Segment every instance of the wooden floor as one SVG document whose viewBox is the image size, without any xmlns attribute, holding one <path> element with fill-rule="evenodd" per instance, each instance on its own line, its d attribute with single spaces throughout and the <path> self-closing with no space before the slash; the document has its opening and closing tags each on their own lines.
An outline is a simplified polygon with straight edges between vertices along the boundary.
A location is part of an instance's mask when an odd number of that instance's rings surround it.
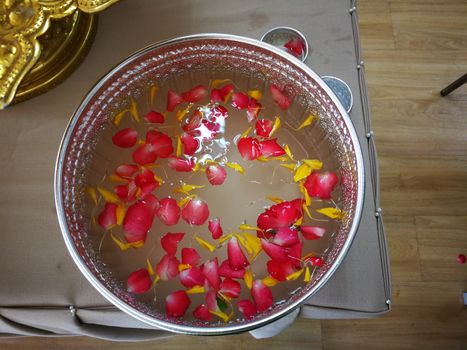
<svg viewBox="0 0 467 350">
<path fill-rule="evenodd" d="M 359 0 L 361 37 L 369 88 L 373 121 L 380 161 L 382 198 L 391 257 L 393 282 L 393 312 L 384 318 L 361 321 L 326 321 L 300 320 L 282 334 L 271 340 L 256 341 L 248 335 L 210 338 L 181 336 L 152 343 L 121 344 L 82 338 L 4 340 L 0 342 L 0 349 L 227 349 L 416 349 L 467 349 L 467 309 L 462 302 L 462 292 L 467 290 L 467 264 L 461 265 L 456 262 L 457 255 L 462 252 L 467 255 L 467 85 L 445 98 L 439 97 L 439 90 L 449 83 L 467 72 L 467 0 Z"/>
</svg>

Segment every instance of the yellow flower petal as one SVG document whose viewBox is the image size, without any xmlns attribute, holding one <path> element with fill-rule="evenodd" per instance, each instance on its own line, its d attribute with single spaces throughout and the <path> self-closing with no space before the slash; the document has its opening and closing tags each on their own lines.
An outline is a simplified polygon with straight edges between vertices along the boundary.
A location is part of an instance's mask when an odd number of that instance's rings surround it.
<svg viewBox="0 0 467 350">
<path fill-rule="evenodd" d="M 245 284 L 247 285 L 248 289 L 251 289 L 252 287 L 253 280 L 253 276 L 250 269 L 248 269 L 245 271 L 244 278 Z"/>
<path fill-rule="evenodd" d="M 265 163 L 263 162 L 268 162 L 272 159 L 271 158 L 267 158 L 263 156 L 259 156 L 256 160 Z"/>
<path fill-rule="evenodd" d="M 179 188 L 174 189 L 174 192 L 179 193 L 187 194 L 190 192 L 195 189 L 200 189 L 206 187 L 203 185 L 195 185 L 183 183 L 182 184 Z"/>
<path fill-rule="evenodd" d="M 303 216 L 302 216 L 294 223 L 294 227 L 295 226 L 297 227 L 302 225 L 303 220 Z"/>
<path fill-rule="evenodd" d="M 270 137 L 279 129 L 281 125 L 281 121 L 279 117 L 276 116 L 274 122 L 272 130 L 271 129 Z"/>
<path fill-rule="evenodd" d="M 155 274 L 152 264 L 150 262 L 149 258 L 147 258 L 146 261 L 148 273 L 152 276 L 156 275 Z"/>
<path fill-rule="evenodd" d="M 247 137 L 250 132 L 252 129 L 252 127 L 247 128 L 243 133 L 242 132 L 241 138 Z"/>
<path fill-rule="evenodd" d="M 190 200 L 196 197 L 195 195 L 191 195 L 187 196 L 178 201 L 177 204 L 180 208 L 183 208 L 189 200 Z"/>
<path fill-rule="evenodd" d="M 248 91 L 247 95 L 259 101 L 260 100 L 261 100 L 263 96 L 261 91 L 257 90 L 251 90 L 249 91 Z"/>
<path fill-rule="evenodd" d="M 129 249 L 130 248 L 130 244 L 122 241 L 111 232 L 110 234 L 112 239 L 122 251 L 125 251 Z"/>
<path fill-rule="evenodd" d="M 312 218 L 312 216 L 306 204 L 306 202 L 303 206 L 302 204 L 302 207 L 305 212 L 310 219 Z"/>
<path fill-rule="evenodd" d="M 117 225 L 121 225 L 125 216 L 126 210 L 125 206 L 121 204 L 120 203 L 117 207 L 116 212 L 116 221 Z"/>
<path fill-rule="evenodd" d="M 261 244 L 261 240 L 254 234 L 252 234 L 244 232 L 242 235 L 245 239 L 249 246 L 252 250 L 252 255 L 251 253 L 250 260 L 251 260 L 255 259 L 257 255 L 261 252 L 262 248 Z"/>
<path fill-rule="evenodd" d="M 86 186 L 85 191 L 92 200 L 96 206 L 98 204 L 97 197 L 96 189 L 95 188 L 90 186 Z"/>
<path fill-rule="evenodd" d="M 286 278 L 289 282 L 291 280 L 295 280 L 303 273 L 304 269 L 303 268 L 287 276 Z"/>
<path fill-rule="evenodd" d="M 229 162 L 225 163 L 226 166 L 242 174 L 244 173 L 244 170 L 242 166 L 241 166 L 237 163 L 227 163 Z"/>
<path fill-rule="evenodd" d="M 341 219 L 344 215 L 344 214 L 340 209 L 336 208 L 328 207 L 330 208 L 324 208 L 316 210 L 317 212 L 322 214 L 333 219 Z"/>
<path fill-rule="evenodd" d="M 320 160 L 313 159 L 303 159 L 303 163 L 307 164 L 313 170 L 318 170 L 322 168 L 323 164 Z"/>
<path fill-rule="evenodd" d="M 155 101 L 156 93 L 157 95 L 158 87 L 156 85 L 152 85 L 154 86 L 151 86 L 149 94 L 150 100 L 150 105 L 154 105 Z"/>
<path fill-rule="evenodd" d="M 311 174 L 312 170 L 312 168 L 307 165 L 308 164 L 303 163 L 295 170 L 294 177 L 294 182 L 298 182 L 306 178 Z"/>
<path fill-rule="evenodd" d="M 195 239 L 201 247 L 205 249 L 211 251 L 209 252 L 213 252 L 216 248 L 215 246 L 209 243 L 201 238 L 197 236 L 194 236 Z"/>
<path fill-rule="evenodd" d="M 176 152 L 176 156 L 179 157 L 182 155 L 182 145 L 180 136 L 177 136 L 177 143 Z"/>
<path fill-rule="evenodd" d="M 284 146 L 284 150 L 289 158 L 291 159 L 289 160 L 293 160 L 294 158 L 288 145 L 286 143 Z"/>
<path fill-rule="evenodd" d="M 306 127 L 307 126 L 311 125 L 313 121 L 316 117 L 315 115 L 311 114 L 300 124 L 300 126 L 295 130 L 300 130 Z"/>
<path fill-rule="evenodd" d="M 145 242 L 143 240 L 139 240 L 139 241 L 128 243 L 129 246 L 135 248 L 139 248 L 143 247 Z"/>
<path fill-rule="evenodd" d="M 304 282 L 309 282 L 311 280 L 311 276 L 310 271 L 308 265 L 305 270 Z"/>
<path fill-rule="evenodd" d="M 253 254 L 253 251 L 248 242 L 243 236 L 239 234 L 235 234 L 235 236 L 243 247 L 247 250 L 248 254 Z"/>
<path fill-rule="evenodd" d="M 230 234 L 221 237 L 217 240 L 219 244 L 221 244 L 228 240 L 235 234 L 232 233 L 228 233 Z"/>
<path fill-rule="evenodd" d="M 214 88 L 217 88 L 222 85 L 226 83 L 231 81 L 231 79 L 216 79 L 211 82 L 211 86 Z"/>
<path fill-rule="evenodd" d="M 240 230 L 253 231 L 259 231 L 257 230 L 261 231 L 261 229 L 256 227 L 245 224 L 241 224 L 240 226 L 239 224 L 239 228 Z"/>
<path fill-rule="evenodd" d="M 222 319 L 225 323 L 228 322 L 231 316 L 228 315 L 221 311 L 217 311 L 209 310 L 210 313 L 216 316 L 217 316 Z"/>
<path fill-rule="evenodd" d="M 198 294 L 206 292 L 204 286 L 198 285 L 195 286 L 191 288 L 186 291 L 187 294 Z"/>
<path fill-rule="evenodd" d="M 119 126 L 122 120 L 125 115 L 129 110 L 127 109 L 124 110 L 118 113 L 114 116 L 112 120 L 115 126 Z"/>
<path fill-rule="evenodd" d="M 176 117 L 178 121 L 182 121 L 182 120 L 190 110 L 192 108 L 193 104 L 194 103 L 189 103 L 187 107 L 184 109 L 177 111 L 176 116 Z"/>
<path fill-rule="evenodd" d="M 266 198 L 273 202 L 278 204 L 283 202 L 283 200 L 277 197 L 269 196 L 266 197 Z"/>
<path fill-rule="evenodd" d="M 165 182 L 162 178 L 157 175 L 154 175 L 154 179 L 159 183 L 159 185 L 163 184 Z"/>
<path fill-rule="evenodd" d="M 127 182 L 127 180 L 115 174 L 112 174 L 108 176 L 108 179 L 113 182 Z"/>
<path fill-rule="evenodd" d="M 103 188 L 99 187 L 97 187 L 97 189 L 106 202 L 114 203 L 118 203 L 119 201 L 119 197 L 115 194 Z"/>
<path fill-rule="evenodd" d="M 183 271 L 192 267 L 191 266 L 190 264 L 179 264 L 178 267 L 179 272 Z"/>
<path fill-rule="evenodd" d="M 277 280 L 271 276 L 268 276 L 262 279 L 263 284 L 269 287 L 272 287 L 278 284 L 280 281 Z"/>
<path fill-rule="evenodd" d="M 284 164 L 285 163 L 279 165 L 281 166 L 292 171 L 294 171 L 296 167 L 296 164 L 294 163 L 286 163 Z"/>
<path fill-rule="evenodd" d="M 129 111 L 130 111 L 131 115 L 136 122 L 140 122 L 141 120 L 137 107 L 136 101 L 132 99 Z"/>
</svg>

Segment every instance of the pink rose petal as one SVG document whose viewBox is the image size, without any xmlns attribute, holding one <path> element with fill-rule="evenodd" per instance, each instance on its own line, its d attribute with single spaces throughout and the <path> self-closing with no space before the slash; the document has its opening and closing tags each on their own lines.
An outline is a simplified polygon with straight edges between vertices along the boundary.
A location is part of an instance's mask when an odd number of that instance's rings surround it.
<svg viewBox="0 0 467 350">
<path fill-rule="evenodd" d="M 217 219 L 212 219 L 208 221 L 208 228 L 212 235 L 213 240 L 214 239 L 217 239 L 221 237 L 223 233 L 222 227 L 221 227 L 219 218 L 215 218 Z"/>
<path fill-rule="evenodd" d="M 301 225 L 300 229 L 304 238 L 308 240 L 315 240 L 321 238 L 325 234 L 326 230 L 326 229 L 322 227 L 315 226 Z"/>
<path fill-rule="evenodd" d="M 240 294 L 241 288 L 241 287 L 240 283 L 230 278 L 225 278 L 221 283 L 219 292 L 223 295 L 230 298 L 238 298 Z"/>
<path fill-rule="evenodd" d="M 217 257 L 215 258 L 207 261 L 203 264 L 201 269 L 204 275 L 211 286 L 216 290 L 218 290 L 220 286 L 221 281 L 220 280 L 218 268 L 218 262 Z"/>
<path fill-rule="evenodd" d="M 178 267 L 180 263 L 179 263 L 178 259 L 174 256 L 169 254 L 165 254 L 156 266 L 156 272 L 159 276 L 161 280 L 169 280 L 175 278 L 179 273 Z"/>
<path fill-rule="evenodd" d="M 201 260 L 201 257 L 195 248 L 191 248 L 184 247 L 181 251 L 182 259 L 182 263 L 184 264 L 188 264 L 192 266 L 194 266 L 198 265 Z"/>
<path fill-rule="evenodd" d="M 207 203 L 202 200 L 198 198 L 196 198 L 188 201 L 188 202 L 184 207 L 181 214 L 184 220 L 191 225 L 199 226 L 205 223 L 209 216 L 209 209 Z"/>
<path fill-rule="evenodd" d="M 267 241 L 266 239 L 261 239 L 261 245 L 266 254 L 274 260 L 283 263 L 289 261 L 288 251 L 284 248 L 272 243 Z"/>
<path fill-rule="evenodd" d="M 178 243 L 183 240 L 185 233 L 179 232 L 181 233 L 166 233 L 161 239 L 161 245 L 162 247 L 168 254 L 175 255 L 177 251 Z"/>
<path fill-rule="evenodd" d="M 228 260 L 224 260 L 220 266 L 218 271 L 220 276 L 224 277 L 228 277 L 238 279 L 244 279 L 245 269 L 240 269 L 236 270 L 232 269 L 230 265 Z"/>
<path fill-rule="evenodd" d="M 176 317 L 182 317 L 185 313 L 189 306 L 190 306 L 191 302 L 186 292 L 182 290 L 173 292 L 166 297 L 166 312 L 167 316 Z"/>
<path fill-rule="evenodd" d="M 143 268 L 133 272 L 128 276 L 127 281 L 127 290 L 132 293 L 138 294 L 142 294 L 146 292 L 151 288 L 152 282 L 151 278 L 146 268 Z"/>
<path fill-rule="evenodd" d="M 254 280 L 252 286 L 251 293 L 256 306 L 258 312 L 262 312 L 266 310 L 273 305 L 273 296 L 270 288 L 265 285 L 261 280 Z"/>
<path fill-rule="evenodd" d="M 322 199 L 331 199 L 331 194 L 338 182 L 338 178 L 336 174 L 332 172 L 327 171 L 322 173 L 312 172 L 306 179 L 304 186 L 311 198 L 312 197 L 316 197 Z"/>
<path fill-rule="evenodd" d="M 125 238 L 128 242 L 145 241 L 146 236 L 152 225 L 154 216 L 154 212 L 151 207 L 151 206 L 144 202 L 140 201 L 130 206 L 127 210 L 123 222 L 123 229 L 125 233 Z"/>
<path fill-rule="evenodd" d="M 230 267 L 235 270 L 242 269 L 249 265 L 249 261 L 248 260 L 244 254 L 236 237 L 234 236 L 229 240 L 227 249 L 228 251 L 228 259 Z"/>
<path fill-rule="evenodd" d="M 280 262 L 276 260 L 271 260 L 267 262 L 267 269 L 270 275 L 274 278 L 279 281 L 285 281 L 287 276 L 296 271 L 295 267 L 294 266 L 291 262 L 285 261 L 287 262 Z"/>
<path fill-rule="evenodd" d="M 293 228 L 289 227 L 282 227 L 277 230 L 277 231 L 273 238 L 272 243 L 276 244 L 282 247 L 289 247 L 299 242 L 300 241 L 299 239 L 297 230 Z"/>
<path fill-rule="evenodd" d="M 137 140 L 138 133 L 134 130 L 131 128 L 124 128 L 116 133 L 112 138 L 112 142 L 117 146 L 123 148 L 130 148 L 134 146 L 136 144 Z"/>
<path fill-rule="evenodd" d="M 169 157 L 168 158 L 168 166 L 178 172 L 191 172 L 193 169 L 195 164 L 194 164 L 193 160 L 189 160 L 177 157 L 171 156 Z"/>
<path fill-rule="evenodd" d="M 222 185 L 227 177 L 227 173 L 225 169 L 221 166 L 217 164 L 210 164 L 206 169 L 206 175 L 210 184 L 215 185 Z"/>
<path fill-rule="evenodd" d="M 115 225 L 117 221 L 116 212 L 118 206 L 116 204 L 107 202 L 103 210 L 100 214 L 98 218 L 98 223 L 102 228 L 107 229 L 108 229 Z"/>
<path fill-rule="evenodd" d="M 180 280 L 181 284 L 187 288 L 191 288 L 195 286 L 203 286 L 205 281 L 205 277 L 202 271 L 196 267 L 191 267 L 180 272 Z"/>
<path fill-rule="evenodd" d="M 140 165 L 146 165 L 144 164 L 154 163 L 157 159 L 157 155 L 153 152 L 154 148 L 151 144 L 143 144 L 136 148 L 136 149 L 132 154 L 132 158 L 134 162 Z"/>
<path fill-rule="evenodd" d="M 170 226 L 177 224 L 179 220 L 180 216 L 180 210 L 175 199 L 168 197 L 162 198 L 159 202 L 159 207 L 156 212 L 156 214 L 158 217 L 165 225 Z"/>
</svg>

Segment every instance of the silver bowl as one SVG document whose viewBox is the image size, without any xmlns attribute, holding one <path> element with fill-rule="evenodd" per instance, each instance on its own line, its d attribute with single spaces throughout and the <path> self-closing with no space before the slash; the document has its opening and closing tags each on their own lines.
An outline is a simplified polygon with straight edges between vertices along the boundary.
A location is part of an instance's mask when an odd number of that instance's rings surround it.
<svg viewBox="0 0 467 350">
<path fill-rule="evenodd" d="M 82 273 L 97 290 L 112 303 L 128 314 L 154 327 L 180 333 L 203 335 L 214 335 L 238 333 L 260 327 L 287 315 L 320 289 L 329 279 L 344 259 L 358 228 L 362 207 L 364 191 L 364 170 L 360 146 L 355 130 L 345 110 L 330 89 L 314 71 L 288 54 L 270 45 L 253 39 L 223 34 L 202 34 L 179 38 L 158 43 L 138 51 L 107 73 L 88 93 L 72 117 L 64 135 L 59 152 L 55 172 L 55 199 L 60 227 L 69 252 Z M 84 191 L 87 168 L 97 140 L 115 111 L 124 108 L 129 96 L 136 96 L 153 81 L 162 82 L 182 74 L 210 70 L 214 67 L 231 70 L 233 74 L 253 76 L 285 87 L 288 94 L 294 96 L 294 102 L 311 109 L 319 116 L 316 127 L 321 129 L 324 137 L 332 147 L 331 156 L 337 164 L 341 179 L 341 194 L 337 204 L 346 213 L 325 252 L 325 264 L 316 270 L 312 280 L 305 286 L 290 296 L 286 302 L 274 306 L 250 320 L 240 319 L 223 324 L 205 324 L 194 321 L 176 320 L 169 318 L 146 303 L 140 301 L 127 292 L 123 283 L 116 279 L 93 244 L 89 226 L 89 219 L 84 210 Z M 290 113 L 287 122 L 296 127 L 301 123 Z"/>
</svg>

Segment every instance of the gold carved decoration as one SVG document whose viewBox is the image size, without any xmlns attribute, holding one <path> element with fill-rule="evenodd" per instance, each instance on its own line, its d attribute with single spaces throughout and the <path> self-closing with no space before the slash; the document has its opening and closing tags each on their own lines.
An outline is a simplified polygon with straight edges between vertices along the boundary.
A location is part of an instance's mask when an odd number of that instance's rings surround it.
<svg viewBox="0 0 467 350">
<path fill-rule="evenodd" d="M 81 23 L 79 14 L 74 11 L 79 10 L 91 14 L 101 11 L 119 0 L 0 0 L 0 109 L 4 108 L 12 102 L 16 92 L 26 74 L 33 68 L 40 58 L 42 47 L 38 38 L 48 30 L 53 20 L 62 18 L 75 13 L 71 20 L 67 21 L 63 26 L 69 28 L 69 32 L 77 31 L 74 23 Z M 42 44 L 47 45 L 46 40 Z"/>
</svg>

